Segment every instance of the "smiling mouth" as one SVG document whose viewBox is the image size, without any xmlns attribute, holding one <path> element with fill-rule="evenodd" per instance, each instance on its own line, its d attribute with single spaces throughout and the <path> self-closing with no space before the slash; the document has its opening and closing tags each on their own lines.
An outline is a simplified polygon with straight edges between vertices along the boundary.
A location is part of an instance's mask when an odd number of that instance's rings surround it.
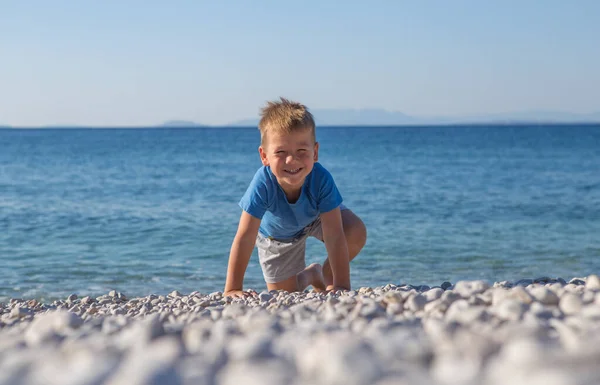
<svg viewBox="0 0 600 385">
<path fill-rule="evenodd" d="M 294 175 L 298 173 L 302 170 L 302 168 L 299 168 L 295 169 L 286 169 L 284 170 L 286 173 Z"/>
</svg>

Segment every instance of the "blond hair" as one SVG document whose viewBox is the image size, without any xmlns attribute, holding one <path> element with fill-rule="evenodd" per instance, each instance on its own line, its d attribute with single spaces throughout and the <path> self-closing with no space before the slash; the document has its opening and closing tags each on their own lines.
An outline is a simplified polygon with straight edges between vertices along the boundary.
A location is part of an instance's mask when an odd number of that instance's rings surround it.
<svg viewBox="0 0 600 385">
<path fill-rule="evenodd" d="M 269 101 L 265 107 L 261 109 L 261 118 L 258 127 L 261 134 L 261 144 L 264 144 L 268 132 L 288 134 L 300 130 L 310 130 L 313 138 L 316 142 L 315 125 L 313 116 L 305 105 L 281 97 L 279 101 Z"/>
</svg>

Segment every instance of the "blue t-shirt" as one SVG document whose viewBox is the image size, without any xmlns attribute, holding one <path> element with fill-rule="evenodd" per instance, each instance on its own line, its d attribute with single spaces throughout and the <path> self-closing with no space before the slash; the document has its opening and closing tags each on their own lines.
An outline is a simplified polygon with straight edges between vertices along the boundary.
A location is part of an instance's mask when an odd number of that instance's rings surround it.
<svg viewBox="0 0 600 385">
<path fill-rule="evenodd" d="M 281 239 L 290 239 L 298 235 L 304 228 L 315 220 L 320 214 L 333 210 L 342 203 L 342 198 L 330 173 L 320 164 L 316 162 L 310 174 L 306 177 L 298 200 L 294 204 L 289 203 L 285 194 L 269 166 L 263 166 L 256 173 L 247 190 L 239 203 L 240 207 L 249 214 L 261 220 L 259 231 L 265 236 Z"/>
</svg>

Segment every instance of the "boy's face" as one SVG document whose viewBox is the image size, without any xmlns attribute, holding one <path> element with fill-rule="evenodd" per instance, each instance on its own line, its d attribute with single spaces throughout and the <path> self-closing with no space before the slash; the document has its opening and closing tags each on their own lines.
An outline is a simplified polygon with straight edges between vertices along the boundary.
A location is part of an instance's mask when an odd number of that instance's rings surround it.
<svg viewBox="0 0 600 385">
<path fill-rule="evenodd" d="M 276 177 L 278 182 L 285 192 L 292 193 L 300 190 L 306 177 L 313 170 L 314 162 L 318 161 L 318 144 L 314 140 L 310 130 L 306 129 L 292 132 L 288 134 L 268 133 L 264 144 L 259 147 L 259 151 L 262 163 L 266 166 L 270 166 L 273 173 Z"/>
</svg>

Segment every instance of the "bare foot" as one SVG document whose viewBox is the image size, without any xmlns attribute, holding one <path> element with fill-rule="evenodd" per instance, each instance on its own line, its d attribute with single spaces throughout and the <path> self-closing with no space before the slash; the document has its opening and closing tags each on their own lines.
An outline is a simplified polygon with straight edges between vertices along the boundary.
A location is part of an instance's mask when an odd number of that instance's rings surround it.
<svg viewBox="0 0 600 385">
<path fill-rule="evenodd" d="M 317 292 L 325 290 L 325 286 L 321 264 L 313 263 L 307 267 L 301 272 L 297 274 L 297 278 L 298 290 L 302 291 L 311 284 Z"/>
</svg>

